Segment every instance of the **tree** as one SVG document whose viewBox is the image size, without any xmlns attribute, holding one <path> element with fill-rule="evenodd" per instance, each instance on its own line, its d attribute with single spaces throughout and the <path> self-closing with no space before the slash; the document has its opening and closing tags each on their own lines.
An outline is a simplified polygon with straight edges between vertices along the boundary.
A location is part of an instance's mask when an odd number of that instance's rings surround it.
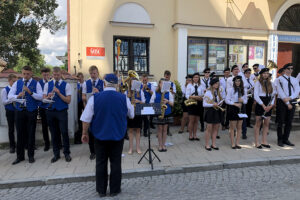
<svg viewBox="0 0 300 200">
<path fill-rule="evenodd" d="M 41 55 L 39 51 L 37 41 L 40 36 L 41 29 L 46 28 L 53 34 L 57 31 L 65 27 L 66 23 L 61 21 L 54 13 L 55 10 L 58 6 L 56 0 L 0 0 L 0 58 L 4 59 L 8 63 L 8 67 L 14 67 L 18 62 L 18 58 L 25 58 L 29 60 L 30 64 L 34 67 L 38 64 Z"/>
<path fill-rule="evenodd" d="M 33 70 L 34 75 L 38 76 L 42 73 L 40 72 L 43 67 L 53 67 L 50 65 L 46 65 L 46 63 L 44 59 L 44 55 L 39 55 L 37 58 L 36 64 L 34 65 Z M 18 57 L 17 62 L 14 68 L 13 69 L 18 72 L 21 72 L 23 67 L 26 65 L 30 65 L 31 67 L 31 61 L 27 58 L 23 56 L 19 56 L 21 57 Z"/>
</svg>

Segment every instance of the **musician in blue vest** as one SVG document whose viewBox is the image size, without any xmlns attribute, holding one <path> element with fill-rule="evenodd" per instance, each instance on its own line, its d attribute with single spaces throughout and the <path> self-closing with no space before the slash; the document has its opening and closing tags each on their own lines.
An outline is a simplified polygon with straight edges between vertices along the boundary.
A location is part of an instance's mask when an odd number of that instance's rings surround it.
<svg viewBox="0 0 300 200">
<path fill-rule="evenodd" d="M 166 105 L 167 107 L 164 112 L 164 118 L 156 117 L 156 121 L 158 132 L 157 131 L 158 143 L 158 151 L 161 152 L 165 152 L 167 151 L 166 144 L 168 124 L 170 123 L 170 118 L 172 111 L 171 106 L 173 106 L 174 102 L 174 98 L 172 92 L 162 92 L 163 81 L 168 81 L 165 79 L 161 79 L 156 90 L 152 95 L 151 98 L 150 103 L 162 103 Z"/>
<path fill-rule="evenodd" d="M 46 112 L 47 106 L 46 104 L 41 102 L 39 106 L 39 113 L 41 117 L 42 126 L 42 130 L 44 142 L 44 151 L 48 151 L 50 148 L 50 143 L 48 130 L 48 126 Z M 39 82 L 42 88 L 42 90 L 44 89 L 44 85 L 48 82 L 49 82 L 50 73 L 50 69 L 48 68 L 43 68 L 41 71 L 42 78 Z"/>
<path fill-rule="evenodd" d="M 283 66 L 284 71 L 284 75 L 280 76 L 278 79 L 277 89 L 278 95 L 277 109 L 280 114 L 280 116 L 278 116 L 277 132 L 278 140 L 278 146 L 283 147 L 284 145 L 293 146 L 295 145 L 289 141 L 289 137 L 292 126 L 292 122 L 294 117 L 296 100 L 298 98 L 299 94 L 299 83 L 296 78 L 292 77 L 291 75 L 293 71 L 294 67 L 292 63 L 287 64 Z M 285 124 L 284 128 L 284 132 L 283 129 L 283 124 Z"/>
<path fill-rule="evenodd" d="M 82 130 L 82 122 L 80 121 L 80 117 L 82 113 L 84 108 L 82 98 L 82 87 L 84 83 L 84 77 L 83 73 L 80 72 L 78 73 L 77 74 L 78 81 L 77 86 L 77 97 L 78 119 L 78 129 L 75 133 L 74 140 L 74 144 L 81 144 Z"/>
<path fill-rule="evenodd" d="M 170 81 L 171 76 L 171 72 L 168 70 L 167 69 L 164 73 L 164 77 L 165 81 Z M 171 80 L 171 83 L 170 94 L 171 92 L 174 97 L 176 93 L 176 86 Z M 169 130 L 169 125 L 167 128 L 167 134 L 168 136 L 172 136 L 172 135 Z"/>
<path fill-rule="evenodd" d="M 152 84 L 148 82 L 148 76 L 147 74 L 143 74 L 142 77 L 142 81 L 141 90 L 143 91 L 145 98 L 145 103 L 150 103 L 151 95 L 152 95 L 154 90 L 153 91 Z M 147 132 L 149 128 L 149 120 L 147 116 L 142 116 L 143 126 L 144 124 L 143 130 L 144 136 L 147 137 Z"/>
<path fill-rule="evenodd" d="M 14 74 L 9 74 L 8 79 L 8 81 L 9 85 L 4 88 L 1 92 L 1 96 L 2 102 L 5 108 L 6 113 L 6 117 L 8 126 L 8 134 L 10 149 L 10 153 L 15 153 L 15 149 L 16 147 L 14 131 L 15 121 L 15 108 L 13 105 L 12 101 L 8 99 L 8 94 L 13 84 L 17 79 L 17 76 Z"/>
<path fill-rule="evenodd" d="M 129 99 L 124 94 L 117 92 L 118 84 L 118 79 L 116 75 L 112 74 L 107 74 L 104 79 L 104 91 L 100 93 L 95 94 L 89 99 L 81 117 L 83 124 L 82 142 L 88 143 L 89 139 L 88 129 L 90 127 L 95 139 L 96 165 L 96 189 L 100 196 L 101 197 L 106 196 L 108 183 L 108 160 L 109 158 L 111 169 L 109 179 L 110 195 L 115 196 L 121 192 L 121 157 L 123 148 L 124 138 L 127 126 L 127 115 L 131 120 L 134 116 L 134 108 Z"/>
<path fill-rule="evenodd" d="M 44 88 L 43 97 L 45 99 L 52 99 L 54 102 L 48 104 L 47 113 L 47 119 L 51 134 L 54 157 L 51 159 L 51 163 L 53 163 L 60 159 L 60 153 L 59 140 L 62 136 L 63 142 L 63 151 L 65 158 L 66 162 L 70 162 L 72 159 L 70 155 L 70 150 L 68 130 L 68 105 L 71 101 L 71 88 L 69 84 L 61 79 L 62 75 L 61 72 L 61 68 L 57 67 L 53 67 L 53 80 L 45 84 Z M 55 121 L 59 122 L 57 127 Z"/>
<path fill-rule="evenodd" d="M 29 66 L 24 66 L 22 69 L 22 74 L 23 78 L 15 82 L 9 92 L 8 97 L 10 100 L 15 101 L 16 115 L 17 143 L 17 159 L 11 164 L 15 165 L 25 160 L 25 145 L 27 141 L 27 144 L 29 163 L 34 163 L 35 161 L 34 157 L 35 143 L 35 135 L 37 118 L 38 110 L 38 106 L 42 98 L 42 90 L 41 86 L 37 81 L 32 78 L 32 68 Z"/>
<path fill-rule="evenodd" d="M 98 68 L 94 65 L 92 65 L 89 69 L 89 73 L 91 78 L 83 83 L 82 88 L 82 96 L 84 107 L 86 104 L 86 103 L 91 96 L 96 93 L 102 92 L 104 87 L 104 82 L 100 79 L 99 78 L 99 73 Z M 96 156 L 95 154 L 94 139 L 93 135 L 89 130 L 89 144 L 90 156 L 90 160 L 94 160 Z"/>
</svg>

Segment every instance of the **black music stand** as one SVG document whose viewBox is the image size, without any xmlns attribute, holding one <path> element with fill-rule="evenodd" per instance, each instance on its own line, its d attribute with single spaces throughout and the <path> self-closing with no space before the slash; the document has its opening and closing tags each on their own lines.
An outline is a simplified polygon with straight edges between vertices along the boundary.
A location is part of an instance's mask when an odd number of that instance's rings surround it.
<svg viewBox="0 0 300 200">
<path fill-rule="evenodd" d="M 161 113 L 161 107 L 160 103 L 152 103 L 148 104 L 136 104 L 135 111 L 135 115 L 140 116 L 147 116 L 145 117 L 154 116 L 159 116 Z M 151 164 L 151 168 L 153 171 L 153 161 L 156 157 L 160 163 L 161 161 L 157 155 L 156 155 L 154 151 L 151 147 L 150 126 L 148 129 L 148 148 L 146 152 L 143 155 L 139 161 L 138 163 L 139 165 L 143 158 L 144 158 L 149 161 L 150 166 Z M 153 108 L 154 112 L 155 113 L 148 114 L 150 113 L 143 113 L 142 110 L 148 107 Z M 148 159 L 146 156 L 148 152 L 149 155 Z M 152 152 L 154 155 L 153 160 L 152 157 Z"/>
</svg>

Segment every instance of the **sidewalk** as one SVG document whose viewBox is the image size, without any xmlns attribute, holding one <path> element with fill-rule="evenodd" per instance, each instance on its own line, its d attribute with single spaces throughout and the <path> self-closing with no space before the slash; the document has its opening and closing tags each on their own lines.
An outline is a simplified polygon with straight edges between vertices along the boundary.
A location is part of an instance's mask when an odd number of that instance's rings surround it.
<svg viewBox="0 0 300 200">
<path fill-rule="evenodd" d="M 155 130 L 152 130 L 151 140 L 153 148 L 161 160 L 159 163 L 157 159 L 154 160 L 154 172 L 161 173 L 165 173 L 168 171 L 175 172 L 184 169 L 193 169 L 193 167 L 206 166 L 206 170 L 212 168 L 219 168 L 225 165 L 236 167 L 240 167 L 250 165 L 268 165 L 273 160 L 275 164 L 281 164 L 290 160 L 294 162 L 300 162 L 300 136 L 298 131 L 291 133 L 290 140 L 297 146 L 293 147 L 280 147 L 276 145 L 277 139 L 276 132 L 271 131 L 268 139 L 272 149 L 265 149 L 259 150 L 254 147 L 253 129 L 248 129 L 248 140 L 241 140 L 242 150 L 232 150 L 228 134 L 228 130 L 219 132 L 221 138 L 216 142 L 220 149 L 219 151 L 214 151 L 209 152 L 204 149 L 204 133 L 198 133 L 198 137 L 202 140 L 197 142 L 188 140 L 188 133 L 178 134 L 179 127 L 171 127 L 172 137 L 168 136 L 167 142 L 174 144 L 169 147 L 167 152 L 157 152 L 157 140 Z M 66 177 L 70 178 L 75 177 L 92 177 L 95 171 L 95 161 L 90 161 L 88 145 L 84 144 L 80 145 L 71 145 L 71 155 L 73 159 L 70 163 L 65 162 L 64 157 L 54 164 L 49 163 L 52 157 L 52 151 L 44 152 L 43 147 L 39 147 L 35 156 L 36 162 L 33 164 L 29 164 L 27 159 L 23 162 L 13 167 L 12 163 L 16 158 L 16 154 L 9 154 L 7 150 L 0 150 L 0 187 L 13 187 L 6 184 L 16 182 L 23 183 L 30 180 L 39 181 L 51 178 L 61 178 Z M 136 176 L 142 176 L 146 174 L 151 174 L 151 167 L 145 158 L 139 165 L 138 162 L 141 156 L 135 152 L 132 156 L 127 154 L 128 148 L 128 141 L 125 140 L 124 147 L 124 156 L 122 160 L 122 164 L 124 176 L 127 174 L 140 174 Z M 141 136 L 141 146 L 143 151 L 147 150 L 148 142 L 147 138 Z"/>
</svg>

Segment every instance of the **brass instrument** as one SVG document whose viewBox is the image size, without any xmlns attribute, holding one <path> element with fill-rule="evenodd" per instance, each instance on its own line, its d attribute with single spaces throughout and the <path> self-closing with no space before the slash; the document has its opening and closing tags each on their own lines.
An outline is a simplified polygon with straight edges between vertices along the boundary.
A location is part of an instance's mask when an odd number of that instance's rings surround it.
<svg viewBox="0 0 300 200">
<path fill-rule="evenodd" d="M 25 94 L 25 89 L 24 91 L 25 86 L 25 82 L 28 83 L 28 81 L 25 81 L 23 84 L 22 91 L 20 92 L 24 92 L 24 93 L 21 97 L 22 101 L 24 98 L 26 102 Z M 26 108 L 25 102 L 22 104 L 20 104 L 20 108 Z M 27 87 L 27 86 L 26 85 L 26 87 Z"/>
<path fill-rule="evenodd" d="M 204 99 L 206 99 L 207 103 L 212 104 L 216 103 L 217 102 L 213 102 L 215 101 L 211 99 L 207 96 L 205 96 Z M 216 110 L 221 110 L 223 113 L 225 110 L 227 110 L 218 105 L 217 107 L 212 107 Z"/>
<path fill-rule="evenodd" d="M 122 74 L 121 76 L 122 84 L 120 91 L 121 90 L 123 94 L 126 90 L 127 91 L 131 90 L 131 82 L 132 78 L 134 78 L 139 79 L 139 75 L 133 70 L 129 70 L 128 72 L 128 76 L 125 80 Z"/>
<path fill-rule="evenodd" d="M 268 67 L 270 71 L 271 70 L 275 68 L 277 69 L 278 67 L 276 63 L 271 60 L 268 60 L 268 62 L 267 69 Z"/>
<path fill-rule="evenodd" d="M 162 119 L 164 119 L 165 111 L 167 109 L 167 105 L 165 104 L 164 104 L 163 100 L 164 102 L 164 97 L 166 92 L 163 92 L 161 96 L 161 102 L 160 100 L 161 108 L 161 115 L 157 118 Z"/>
<path fill-rule="evenodd" d="M 170 92 L 173 93 L 173 87 L 170 87 Z"/>
<path fill-rule="evenodd" d="M 187 106 L 197 105 L 199 103 L 194 99 L 188 99 L 184 101 L 184 104 Z"/>
</svg>

